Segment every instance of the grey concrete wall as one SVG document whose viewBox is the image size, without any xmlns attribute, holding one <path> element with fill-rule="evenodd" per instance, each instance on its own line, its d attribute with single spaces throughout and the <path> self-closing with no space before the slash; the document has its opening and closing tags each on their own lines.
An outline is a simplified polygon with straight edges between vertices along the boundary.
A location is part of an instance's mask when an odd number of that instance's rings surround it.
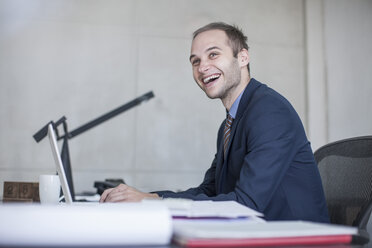
<svg viewBox="0 0 372 248">
<path fill-rule="evenodd" d="M 46 139 L 38 144 L 31 137 L 44 124 L 65 115 L 71 130 L 104 113 L 150 90 L 154 91 L 156 98 L 70 141 L 70 150 L 76 191 L 93 190 L 93 181 L 111 177 L 122 177 L 130 184 L 143 190 L 182 189 L 199 184 L 214 155 L 217 129 L 224 116 L 224 110 L 220 101 L 208 99 L 193 81 L 188 60 L 192 33 L 196 28 L 213 21 L 223 21 L 240 25 L 248 35 L 250 47 L 252 75 L 285 95 L 293 104 L 306 124 L 306 108 L 304 55 L 303 2 L 295 0 L 249 1 L 242 0 L 224 1 L 125 0 L 121 1 L 11 0 L 0 0 L 0 199 L 4 180 L 37 181 L 38 174 L 55 172 L 52 156 Z"/>
<path fill-rule="evenodd" d="M 346 1 L 327 0 L 324 5 L 325 21 L 325 36 L 327 68 L 329 127 L 329 140 L 333 141 L 344 138 L 349 137 L 372 134 L 372 102 L 371 98 L 372 88 L 372 45 L 372 5 L 372 1 L 368 0 Z"/>
</svg>

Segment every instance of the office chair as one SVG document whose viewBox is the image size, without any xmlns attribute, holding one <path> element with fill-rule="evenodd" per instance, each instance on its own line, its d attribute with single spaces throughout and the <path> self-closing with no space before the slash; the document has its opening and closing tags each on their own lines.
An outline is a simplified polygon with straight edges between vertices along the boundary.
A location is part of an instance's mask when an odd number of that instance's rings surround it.
<svg viewBox="0 0 372 248">
<path fill-rule="evenodd" d="M 323 185 L 331 223 L 358 227 L 361 235 L 369 240 L 369 237 L 366 228 L 372 209 L 372 136 L 362 136 L 338 141 L 325 145 L 317 150 L 314 154 L 316 162 L 317 162 Z"/>
</svg>

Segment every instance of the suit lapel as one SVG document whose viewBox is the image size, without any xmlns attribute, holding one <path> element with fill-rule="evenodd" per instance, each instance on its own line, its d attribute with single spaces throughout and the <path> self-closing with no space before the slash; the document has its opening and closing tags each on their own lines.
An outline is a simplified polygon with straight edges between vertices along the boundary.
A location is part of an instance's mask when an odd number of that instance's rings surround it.
<svg viewBox="0 0 372 248">
<path fill-rule="evenodd" d="M 223 169 L 224 165 L 223 148 L 223 140 L 219 145 L 217 155 L 216 173 L 216 192 L 218 195 L 221 191 L 222 187 L 223 180 L 222 182 Z M 223 133 L 222 134 L 223 136 Z"/>
<path fill-rule="evenodd" d="M 245 110 L 245 109 L 253 95 L 255 90 L 260 86 L 259 82 L 252 78 L 247 86 L 244 91 L 238 107 L 237 113 L 234 120 L 232 124 L 229 142 L 227 148 L 225 157 L 223 154 L 224 153 L 223 148 L 223 142 L 219 145 L 217 161 L 216 170 L 216 194 L 224 193 L 223 189 L 226 182 L 228 163 L 227 163 L 230 152 L 230 148 L 235 136 L 238 124 Z"/>
<path fill-rule="evenodd" d="M 226 161 L 229 155 L 230 147 L 234 139 L 238 124 L 246 109 L 246 106 L 248 106 L 249 102 L 252 98 L 253 95 L 256 90 L 260 85 L 260 83 L 253 78 L 252 78 L 244 90 L 243 94 L 239 103 L 238 109 L 234 120 L 232 124 L 230 137 L 226 153 L 226 155 L 225 159 Z"/>
<path fill-rule="evenodd" d="M 233 142 L 236 131 L 240 118 L 233 121 L 230 133 L 230 136 L 227 148 L 226 149 L 226 153 L 224 156 L 223 146 L 223 142 L 221 142 L 222 144 L 219 149 L 220 152 L 218 161 L 221 162 L 217 164 L 218 172 L 218 181 L 217 179 L 218 185 L 217 183 L 218 189 L 218 193 L 224 193 L 224 185 L 226 184 L 226 180 L 228 165 L 228 160 L 231 143 Z"/>
<path fill-rule="evenodd" d="M 229 141 L 226 149 L 226 152 L 224 160 L 226 161 L 229 155 L 230 147 L 234 138 L 237 128 L 239 120 L 240 122 L 240 117 L 236 116 L 237 118 L 236 120 L 235 118 L 232 124 L 232 127 L 231 128 Z"/>
</svg>

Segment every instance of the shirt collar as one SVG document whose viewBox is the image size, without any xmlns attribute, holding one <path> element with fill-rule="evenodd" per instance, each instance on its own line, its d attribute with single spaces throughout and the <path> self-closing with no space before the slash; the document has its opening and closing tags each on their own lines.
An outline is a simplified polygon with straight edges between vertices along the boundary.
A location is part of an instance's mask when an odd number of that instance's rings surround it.
<svg viewBox="0 0 372 248">
<path fill-rule="evenodd" d="M 235 119 L 238 108 L 242 95 L 244 91 L 243 90 L 234 102 L 230 109 L 230 111 L 228 113 L 231 117 Z"/>
</svg>

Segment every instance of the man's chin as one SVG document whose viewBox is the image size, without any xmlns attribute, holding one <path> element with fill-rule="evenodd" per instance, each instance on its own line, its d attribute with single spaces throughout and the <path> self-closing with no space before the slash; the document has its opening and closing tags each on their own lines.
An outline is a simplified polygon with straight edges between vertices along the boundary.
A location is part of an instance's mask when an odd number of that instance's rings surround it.
<svg viewBox="0 0 372 248">
<path fill-rule="evenodd" d="M 205 92 L 208 97 L 208 98 L 213 99 L 221 98 L 220 97 L 218 94 L 209 92 L 210 93 L 206 92 Z"/>
</svg>

